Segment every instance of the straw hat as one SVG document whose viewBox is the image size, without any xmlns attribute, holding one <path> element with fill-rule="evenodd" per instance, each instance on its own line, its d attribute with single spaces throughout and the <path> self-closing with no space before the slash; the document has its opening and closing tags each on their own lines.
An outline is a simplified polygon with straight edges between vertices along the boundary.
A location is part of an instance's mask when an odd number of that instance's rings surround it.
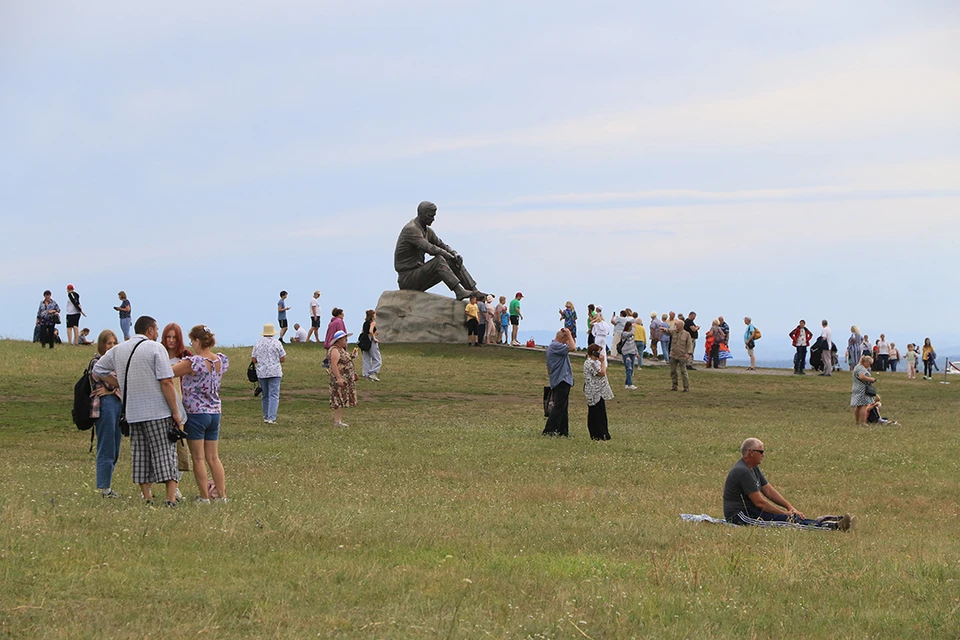
<svg viewBox="0 0 960 640">
<path fill-rule="evenodd" d="M 275 328 L 273 323 L 264 324 L 262 336 L 269 337 L 275 336 L 278 333 Z"/>
</svg>

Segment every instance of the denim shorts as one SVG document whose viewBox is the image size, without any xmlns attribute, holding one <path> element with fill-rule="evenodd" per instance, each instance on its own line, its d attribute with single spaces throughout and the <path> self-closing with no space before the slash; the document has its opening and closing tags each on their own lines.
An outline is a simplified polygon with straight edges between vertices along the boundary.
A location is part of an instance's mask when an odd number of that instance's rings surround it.
<svg viewBox="0 0 960 640">
<path fill-rule="evenodd" d="M 218 440 L 221 414 L 193 414 L 189 414 L 185 429 L 188 435 L 188 440 L 203 440 L 214 441 Z"/>
</svg>

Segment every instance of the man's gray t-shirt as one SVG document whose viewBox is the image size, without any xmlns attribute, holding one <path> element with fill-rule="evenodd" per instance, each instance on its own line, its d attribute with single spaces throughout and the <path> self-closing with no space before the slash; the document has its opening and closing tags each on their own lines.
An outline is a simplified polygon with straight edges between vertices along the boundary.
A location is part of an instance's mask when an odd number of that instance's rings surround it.
<svg viewBox="0 0 960 640">
<path fill-rule="evenodd" d="M 768 483 L 759 467 L 749 468 L 742 458 L 732 467 L 726 478 L 723 491 L 723 502 L 724 518 L 728 521 L 732 521 L 738 512 L 744 511 L 746 507 L 754 506 L 748 495 L 759 491 Z"/>
<path fill-rule="evenodd" d="M 574 383 L 573 376 L 568 354 L 570 350 L 568 345 L 554 340 L 548 346 L 546 350 L 546 361 L 549 373 L 550 388 L 555 388 L 561 382 L 566 382 L 572 387 Z"/>
<path fill-rule="evenodd" d="M 157 420 L 171 416 L 171 411 L 161 388 L 160 380 L 172 378 L 173 374 L 166 349 L 159 343 L 138 334 L 135 338 L 121 343 L 108 351 L 97 362 L 94 367 L 94 372 L 101 377 L 115 371 L 122 390 L 126 389 L 127 393 L 126 418 L 129 423 Z M 133 353 L 129 369 L 129 378 L 126 374 L 127 363 L 131 360 L 131 353 Z M 134 353 L 134 347 L 141 342 L 143 343 Z M 186 417 L 181 415 L 181 420 Z"/>
</svg>

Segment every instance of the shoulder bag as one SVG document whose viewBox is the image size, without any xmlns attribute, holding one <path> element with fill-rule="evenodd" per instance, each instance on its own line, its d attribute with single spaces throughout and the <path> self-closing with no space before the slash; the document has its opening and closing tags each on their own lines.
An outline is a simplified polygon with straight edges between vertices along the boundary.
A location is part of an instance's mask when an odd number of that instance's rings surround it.
<svg viewBox="0 0 960 640">
<path fill-rule="evenodd" d="M 130 433 L 129 425 L 125 417 L 125 413 L 127 402 L 127 387 L 128 389 L 127 377 L 129 373 L 130 364 L 134 354 L 141 344 L 147 340 L 146 338 L 136 344 L 133 348 L 125 368 L 124 385 L 121 410 L 118 422 L 123 436 L 129 437 Z"/>
</svg>

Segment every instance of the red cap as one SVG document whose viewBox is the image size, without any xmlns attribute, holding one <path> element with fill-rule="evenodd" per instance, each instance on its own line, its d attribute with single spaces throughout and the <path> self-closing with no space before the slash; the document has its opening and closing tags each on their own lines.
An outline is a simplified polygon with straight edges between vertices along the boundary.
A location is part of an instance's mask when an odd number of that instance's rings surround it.
<svg viewBox="0 0 960 640">
<path fill-rule="evenodd" d="M 524 297 L 522 293 L 521 292 L 517 292 L 515 297 L 518 298 L 522 298 Z"/>
<path fill-rule="evenodd" d="M 70 290 L 74 290 L 74 285 L 70 284 L 67 285 L 67 290 L 70 291 Z"/>
</svg>

